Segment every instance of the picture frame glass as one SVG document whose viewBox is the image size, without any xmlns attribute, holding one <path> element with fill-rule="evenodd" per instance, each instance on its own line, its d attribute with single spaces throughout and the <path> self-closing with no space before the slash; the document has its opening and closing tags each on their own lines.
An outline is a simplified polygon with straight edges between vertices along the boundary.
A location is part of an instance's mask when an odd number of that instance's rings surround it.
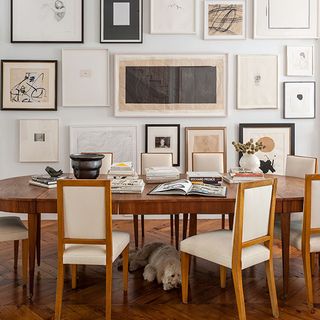
<svg viewBox="0 0 320 320">
<path fill-rule="evenodd" d="M 314 50 L 313 46 L 309 46 L 299 47 L 287 46 L 287 76 L 313 76 L 314 72 L 314 53 L 313 55 Z"/>
</svg>

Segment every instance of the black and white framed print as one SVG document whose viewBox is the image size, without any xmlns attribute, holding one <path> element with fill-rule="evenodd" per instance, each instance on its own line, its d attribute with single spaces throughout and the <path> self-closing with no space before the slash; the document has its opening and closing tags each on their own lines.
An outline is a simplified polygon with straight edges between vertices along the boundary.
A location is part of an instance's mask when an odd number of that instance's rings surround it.
<svg viewBox="0 0 320 320">
<path fill-rule="evenodd" d="M 32 110 L 37 111 L 41 110 L 50 111 L 57 111 L 57 60 L 1 60 L 1 82 L 2 86 L 1 95 L 1 110 Z"/>
<path fill-rule="evenodd" d="M 313 76 L 314 72 L 314 48 L 311 44 L 311 46 L 298 47 L 292 46 L 287 46 L 287 76 Z"/>
<path fill-rule="evenodd" d="M 146 153 L 173 153 L 173 166 L 180 166 L 180 124 L 146 124 Z"/>
<path fill-rule="evenodd" d="M 11 0 L 11 43 L 83 43 L 84 25 L 84 0 Z"/>
<path fill-rule="evenodd" d="M 315 93 L 316 86 L 315 82 L 311 81 L 309 82 L 284 82 L 284 118 L 289 119 L 311 119 L 315 118 L 315 102 L 316 98 Z"/>
<path fill-rule="evenodd" d="M 101 0 L 101 43 L 142 43 L 143 37 L 143 23 L 142 19 L 143 13 L 143 7 L 142 0 Z"/>
</svg>

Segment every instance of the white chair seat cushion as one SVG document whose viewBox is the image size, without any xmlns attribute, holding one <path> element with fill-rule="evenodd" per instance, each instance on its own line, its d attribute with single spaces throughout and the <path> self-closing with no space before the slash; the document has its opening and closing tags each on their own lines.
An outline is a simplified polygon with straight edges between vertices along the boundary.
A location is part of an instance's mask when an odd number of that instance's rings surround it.
<svg viewBox="0 0 320 320">
<path fill-rule="evenodd" d="M 28 239 L 28 230 L 22 222 L 20 218 L 18 217 L 0 217 L 0 241 L 8 241 L 21 240 Z"/>
<path fill-rule="evenodd" d="M 181 242 L 180 247 L 181 251 L 207 260 L 232 269 L 232 256 L 233 240 L 232 231 L 224 230 L 217 231 L 199 234 L 186 239 Z M 270 252 L 269 249 L 262 245 L 256 245 L 242 249 L 242 270 L 268 260 L 270 256 Z"/>
<path fill-rule="evenodd" d="M 106 265 L 106 245 L 87 245 L 69 244 L 65 246 L 65 250 L 63 256 L 63 263 L 66 264 L 95 265 Z M 112 261 L 114 262 L 128 245 L 130 241 L 130 235 L 127 233 L 114 231 L 112 234 L 113 251 L 112 256 Z"/>
</svg>

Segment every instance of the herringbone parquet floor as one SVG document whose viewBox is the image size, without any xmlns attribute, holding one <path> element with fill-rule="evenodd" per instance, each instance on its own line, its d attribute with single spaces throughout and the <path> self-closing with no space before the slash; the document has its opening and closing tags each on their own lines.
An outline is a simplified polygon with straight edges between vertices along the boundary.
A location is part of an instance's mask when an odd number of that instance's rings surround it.
<svg viewBox="0 0 320 320">
<path fill-rule="evenodd" d="M 181 305 L 181 295 L 179 289 L 167 292 L 155 283 L 150 284 L 142 280 L 142 272 L 130 274 L 128 296 L 124 297 L 122 293 L 122 273 L 114 268 L 113 275 L 113 297 L 112 316 L 114 320 L 142 320 L 179 319 L 183 320 L 206 319 L 236 319 L 237 315 L 232 280 L 229 272 L 227 279 L 227 290 L 219 289 L 219 270 L 217 266 L 197 258 L 192 263 L 190 278 L 190 300 L 189 305 Z M 23 289 L 20 274 L 13 273 L 13 243 L 0 243 L 0 320 L 7 320 L 25 319 L 32 320 L 52 319 L 54 311 L 57 256 L 56 252 L 57 226 L 55 222 L 43 222 L 42 229 L 42 262 L 36 273 L 35 295 L 32 303 L 28 301 L 27 291 Z M 79 268 L 78 290 L 72 290 L 70 277 L 66 280 L 64 293 L 63 308 L 63 319 L 73 320 L 78 319 L 104 319 L 104 268 L 88 266 Z M 281 276 L 281 258 L 279 244 L 275 243 L 275 263 L 276 279 L 280 309 L 280 319 L 292 320 L 297 319 L 320 319 L 320 288 L 319 267 L 315 269 L 314 288 L 316 307 L 313 313 L 308 310 L 305 301 L 305 290 L 301 257 L 298 252 L 292 249 L 290 284 L 290 293 L 285 303 L 281 298 L 282 281 Z M 243 271 L 247 313 L 248 319 L 272 319 L 263 265 Z M 147 221 L 145 222 L 146 232 L 145 242 L 157 241 L 170 242 L 170 233 L 168 221 Z M 219 221 L 199 221 L 198 232 L 216 229 L 221 225 Z M 114 228 L 132 233 L 132 222 L 128 221 L 114 222 Z"/>
</svg>

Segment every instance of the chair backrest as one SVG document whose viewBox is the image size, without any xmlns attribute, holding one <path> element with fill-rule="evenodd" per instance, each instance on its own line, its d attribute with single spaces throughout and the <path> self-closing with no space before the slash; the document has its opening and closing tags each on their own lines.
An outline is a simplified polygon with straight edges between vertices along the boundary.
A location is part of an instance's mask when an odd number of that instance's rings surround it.
<svg viewBox="0 0 320 320">
<path fill-rule="evenodd" d="M 200 172 L 201 171 L 205 172 L 210 171 L 214 171 L 222 173 L 225 172 L 224 163 L 224 154 L 222 153 L 215 153 L 199 152 L 195 152 L 193 153 L 192 154 L 192 170 Z"/>
<path fill-rule="evenodd" d="M 316 174 L 318 171 L 318 167 L 317 158 L 301 156 L 298 156 L 288 155 L 286 161 L 286 171 L 285 175 L 288 176 L 300 178 L 305 178 L 306 173 L 307 174 Z"/>
<path fill-rule="evenodd" d="M 103 154 L 105 156 L 103 160 L 102 158 L 102 165 L 100 169 L 100 174 L 107 174 L 109 170 L 110 169 L 113 162 L 113 153 L 109 152 L 94 152 L 94 154 Z M 84 152 L 81 154 L 93 154 L 93 152 Z"/>
<path fill-rule="evenodd" d="M 144 175 L 146 174 L 145 171 L 146 168 L 155 167 L 172 167 L 173 165 L 173 154 L 171 153 L 141 153 L 141 174 Z"/>
</svg>

